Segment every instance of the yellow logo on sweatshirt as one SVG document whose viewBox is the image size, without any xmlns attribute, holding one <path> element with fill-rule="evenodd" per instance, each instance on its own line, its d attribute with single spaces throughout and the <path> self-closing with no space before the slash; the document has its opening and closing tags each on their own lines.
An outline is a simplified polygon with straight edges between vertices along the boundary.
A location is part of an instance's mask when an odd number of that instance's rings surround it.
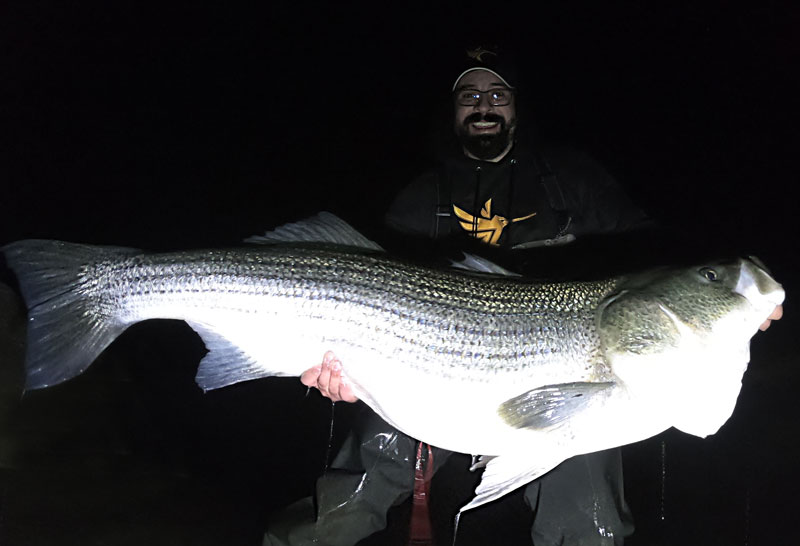
<svg viewBox="0 0 800 546">
<path fill-rule="evenodd" d="M 475 216 L 453 204 L 453 208 L 454 212 L 457 217 L 462 228 L 472 236 L 485 243 L 492 245 L 497 246 L 500 238 L 505 227 L 510 224 L 528 219 L 536 215 L 536 212 L 518 218 L 508 219 L 498 215 L 492 215 L 491 209 L 492 199 L 490 198 L 486 202 L 481 211 L 479 216 Z"/>
</svg>

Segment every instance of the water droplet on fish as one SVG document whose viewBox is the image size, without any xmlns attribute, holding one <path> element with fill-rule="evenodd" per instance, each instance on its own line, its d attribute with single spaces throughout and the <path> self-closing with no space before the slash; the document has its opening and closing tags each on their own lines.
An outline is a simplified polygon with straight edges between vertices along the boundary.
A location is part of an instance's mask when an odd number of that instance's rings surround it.
<svg viewBox="0 0 800 546">
<path fill-rule="evenodd" d="M 598 532 L 602 537 L 614 539 L 614 533 L 610 530 L 606 529 L 606 528 L 601 526 L 597 528 Z"/>
</svg>

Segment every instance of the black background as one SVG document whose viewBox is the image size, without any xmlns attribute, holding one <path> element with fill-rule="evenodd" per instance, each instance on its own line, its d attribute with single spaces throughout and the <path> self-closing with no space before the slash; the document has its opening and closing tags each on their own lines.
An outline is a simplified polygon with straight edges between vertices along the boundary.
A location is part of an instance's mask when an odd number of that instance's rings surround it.
<svg viewBox="0 0 800 546">
<path fill-rule="evenodd" d="M 607 167 L 639 204 L 658 220 L 759 255 L 787 288 L 786 318 L 753 342 L 753 359 L 735 415 L 719 434 L 703 442 L 672 432 L 626 450 L 627 487 L 639 529 L 632 544 L 794 544 L 797 477 L 797 345 L 792 301 L 798 264 L 796 236 L 798 11 L 785 2 L 555 2 L 544 5 L 474 3 L 325 6 L 300 2 L 245 8 L 222 3 L 28 2 L 0 6 L 0 243 L 35 237 L 161 249 L 237 244 L 244 237 L 325 209 L 334 211 L 370 234 L 394 194 L 431 162 L 436 124 L 454 77 L 450 62 L 467 43 L 500 42 L 517 57 L 526 112 L 544 138 L 585 150 Z M 269 512 L 308 492 L 325 459 L 329 409 L 292 380 L 266 380 L 202 395 L 191 380 L 203 346 L 184 325 L 164 322 L 138 326 L 123 336 L 84 377 L 51 390 L 31 393 L 8 407 L 0 539 L 10 544 L 103 543 L 256 544 Z M 662 480 L 662 440 L 666 440 L 666 481 Z M 344 424 L 356 410 L 343 408 Z"/>
</svg>

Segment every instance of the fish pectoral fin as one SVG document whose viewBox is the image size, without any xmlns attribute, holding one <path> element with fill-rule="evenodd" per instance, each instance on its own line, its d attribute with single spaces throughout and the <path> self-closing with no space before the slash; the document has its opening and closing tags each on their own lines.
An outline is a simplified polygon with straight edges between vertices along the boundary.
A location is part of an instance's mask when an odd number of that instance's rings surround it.
<svg viewBox="0 0 800 546">
<path fill-rule="evenodd" d="M 577 382 L 571 383 L 548 385 L 527 392 L 503 402 L 498 409 L 498 413 L 505 423 L 515 428 L 527 428 L 540 430 L 561 424 L 582 411 L 596 399 L 605 395 L 616 384 L 613 382 Z"/>
<path fill-rule="evenodd" d="M 270 376 L 275 374 L 258 365 L 255 360 L 226 338 L 206 325 L 190 322 L 189 324 L 200 336 L 209 352 L 200 361 L 196 378 L 196 383 L 205 391 L 216 389 L 235 383 Z"/>
<path fill-rule="evenodd" d="M 477 507 L 492 501 L 543 475 L 560 463 L 563 459 L 559 457 L 550 459 L 545 462 L 540 458 L 532 457 L 530 452 L 526 451 L 518 454 L 488 457 L 481 480 L 475 492 L 475 497 L 466 505 L 459 510 L 462 512 Z M 536 459 L 536 463 L 532 463 L 532 459 Z"/>
</svg>

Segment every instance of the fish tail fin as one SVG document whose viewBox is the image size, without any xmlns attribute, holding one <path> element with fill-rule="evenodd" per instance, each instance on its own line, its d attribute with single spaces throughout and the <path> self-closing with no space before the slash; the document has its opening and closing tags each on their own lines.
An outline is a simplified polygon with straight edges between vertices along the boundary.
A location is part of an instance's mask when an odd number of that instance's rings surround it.
<svg viewBox="0 0 800 546">
<path fill-rule="evenodd" d="M 45 240 L 26 240 L 12 243 L 2 248 L 8 265 L 15 273 L 28 310 L 25 389 L 44 388 L 64 381 L 82 373 L 91 363 L 128 325 L 114 318 L 110 298 L 103 299 L 102 291 L 97 286 L 102 279 L 92 271 L 91 264 L 140 252 L 134 249 L 111 247 L 101 247 Z"/>
</svg>

